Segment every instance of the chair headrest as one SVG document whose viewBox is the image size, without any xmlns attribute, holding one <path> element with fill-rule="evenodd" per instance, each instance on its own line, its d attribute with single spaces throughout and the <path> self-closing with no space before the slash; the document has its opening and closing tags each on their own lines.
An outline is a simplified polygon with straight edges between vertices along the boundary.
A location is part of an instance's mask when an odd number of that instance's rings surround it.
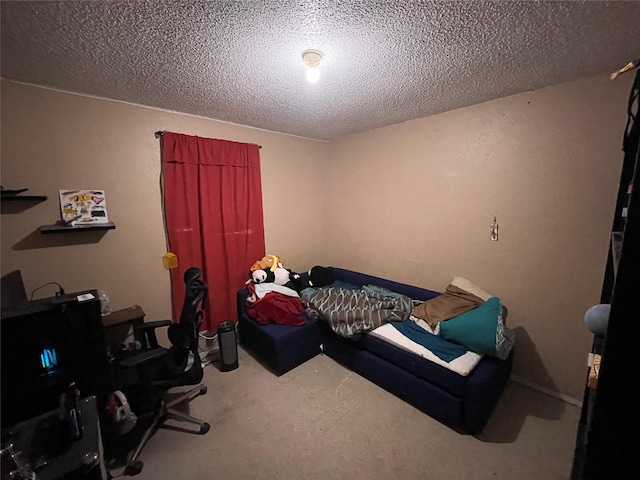
<svg viewBox="0 0 640 480">
<path fill-rule="evenodd" d="M 187 269 L 184 274 L 184 281 L 187 285 L 191 283 L 197 279 L 202 275 L 202 270 L 196 267 L 192 267 L 188 269 Z"/>
</svg>

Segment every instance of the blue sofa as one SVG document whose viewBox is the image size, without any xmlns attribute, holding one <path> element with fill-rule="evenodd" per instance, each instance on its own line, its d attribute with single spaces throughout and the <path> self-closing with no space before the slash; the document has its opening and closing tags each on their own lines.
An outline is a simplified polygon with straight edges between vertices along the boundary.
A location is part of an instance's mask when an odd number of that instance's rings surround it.
<svg viewBox="0 0 640 480">
<path fill-rule="evenodd" d="M 273 324 L 267 325 L 258 325 L 247 315 L 246 304 L 247 290 L 242 288 L 237 295 L 240 342 L 276 374 L 280 375 L 322 352 L 346 367 L 368 379 L 444 424 L 459 432 L 475 435 L 483 430 L 511 374 L 513 351 L 504 361 L 486 354 L 468 376 L 462 376 L 444 367 L 415 355 L 371 335 L 365 334 L 356 341 L 337 336 L 324 321 L 312 322 L 304 313 L 305 325 L 300 327 Z M 335 267 L 329 267 L 333 273 L 335 282 L 362 286 L 372 284 L 403 294 L 415 300 L 427 300 L 441 293 Z"/>
<path fill-rule="evenodd" d="M 237 292 L 238 327 L 239 343 L 243 346 L 268 368 L 274 373 L 279 376 L 298 366 L 321 352 L 321 340 L 319 324 L 310 320 L 303 312 L 302 316 L 306 323 L 302 326 L 293 326 L 277 324 L 260 325 L 250 318 L 247 312 L 246 302 L 249 292 L 244 288 Z"/>
</svg>

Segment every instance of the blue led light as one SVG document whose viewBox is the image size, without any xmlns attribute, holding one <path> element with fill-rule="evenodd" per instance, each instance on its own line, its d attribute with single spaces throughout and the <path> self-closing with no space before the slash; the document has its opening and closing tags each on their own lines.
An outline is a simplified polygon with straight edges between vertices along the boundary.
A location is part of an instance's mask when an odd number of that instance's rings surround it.
<svg viewBox="0 0 640 480">
<path fill-rule="evenodd" d="M 40 355 L 41 365 L 44 369 L 49 370 L 53 369 L 57 367 L 57 357 L 56 352 L 54 348 L 45 347 Z"/>
</svg>

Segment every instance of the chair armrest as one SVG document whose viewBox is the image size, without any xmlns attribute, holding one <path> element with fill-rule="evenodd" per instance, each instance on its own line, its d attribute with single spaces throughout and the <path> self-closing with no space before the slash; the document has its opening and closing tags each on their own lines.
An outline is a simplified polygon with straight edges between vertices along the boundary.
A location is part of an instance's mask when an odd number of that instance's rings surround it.
<svg viewBox="0 0 640 480">
<path fill-rule="evenodd" d="M 167 350 L 163 348 L 159 347 L 151 350 L 145 350 L 135 354 L 131 355 L 124 359 L 119 362 L 119 365 L 126 368 L 137 367 L 146 363 L 152 360 L 158 359 L 162 357 L 167 354 Z"/>
<path fill-rule="evenodd" d="M 155 329 L 161 327 L 167 326 L 171 324 L 171 320 L 159 320 L 161 321 L 156 321 L 146 322 L 136 327 L 136 329 L 143 330 Z"/>
<path fill-rule="evenodd" d="M 172 324 L 172 320 L 161 320 L 159 321 L 145 322 L 135 327 L 134 332 L 136 339 L 140 341 L 143 347 L 150 348 L 155 348 L 159 347 L 155 331 L 158 328 L 168 326 Z"/>
</svg>

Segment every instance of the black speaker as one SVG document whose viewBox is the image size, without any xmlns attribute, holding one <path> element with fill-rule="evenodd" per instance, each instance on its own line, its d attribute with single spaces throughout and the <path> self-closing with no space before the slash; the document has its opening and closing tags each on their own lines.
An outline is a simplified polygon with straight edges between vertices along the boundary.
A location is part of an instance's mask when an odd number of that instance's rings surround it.
<svg viewBox="0 0 640 480">
<path fill-rule="evenodd" d="M 221 371 L 229 371 L 238 368 L 238 357 L 235 324 L 231 321 L 225 321 L 219 324 L 217 332 L 219 349 L 220 353 L 221 367 Z"/>
</svg>

